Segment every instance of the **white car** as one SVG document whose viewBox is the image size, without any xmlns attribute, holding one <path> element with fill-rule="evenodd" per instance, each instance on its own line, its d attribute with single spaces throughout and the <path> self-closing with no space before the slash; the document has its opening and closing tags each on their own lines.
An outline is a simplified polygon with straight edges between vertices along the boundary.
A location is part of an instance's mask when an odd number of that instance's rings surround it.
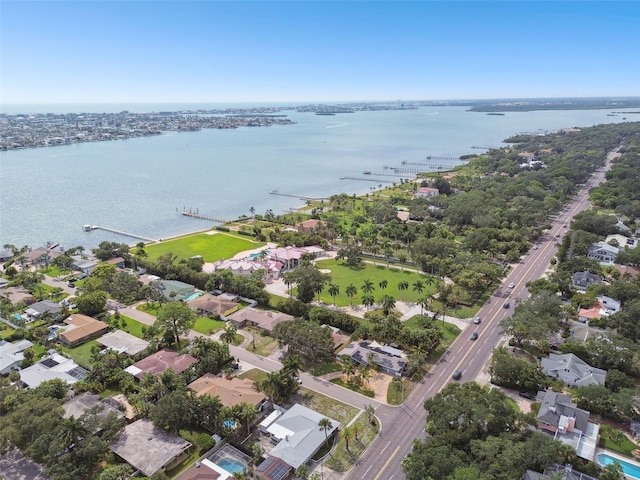
<svg viewBox="0 0 640 480">
<path fill-rule="evenodd" d="M 510 283 L 508 286 L 508 288 L 514 288 L 515 286 L 515 284 L 514 283 Z"/>
</svg>

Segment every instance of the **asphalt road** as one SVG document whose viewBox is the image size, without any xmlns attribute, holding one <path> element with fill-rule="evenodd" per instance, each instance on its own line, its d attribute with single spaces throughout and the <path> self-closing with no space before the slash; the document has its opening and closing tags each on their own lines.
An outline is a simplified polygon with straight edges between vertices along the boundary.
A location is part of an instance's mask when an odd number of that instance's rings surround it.
<svg viewBox="0 0 640 480">
<path fill-rule="evenodd" d="M 575 214 L 588 208 L 588 189 L 601 183 L 611 160 L 617 153 L 617 149 L 608 155 L 606 167 L 595 172 L 585 186 L 553 222 L 551 229 L 538 241 L 537 248 L 533 249 L 514 266 L 491 298 L 478 313 L 483 321 L 478 325 L 474 325 L 460 335 L 440 361 L 413 391 L 401 407 L 379 406 L 375 411 L 382 424 L 381 434 L 364 453 L 359 462 L 348 471 L 343 478 L 350 480 L 397 480 L 406 478 L 401 466 L 402 458 L 411 451 L 414 438 L 424 438 L 424 428 L 426 420 L 426 412 L 423 407 L 424 401 L 438 393 L 452 380 L 453 373 L 462 370 L 461 382 L 475 380 L 501 339 L 498 324 L 502 318 L 510 315 L 516 304 L 528 297 L 527 282 L 541 278 L 557 251 L 557 246 L 568 229 L 568 224 Z M 471 331 L 478 331 L 479 337 L 474 341 L 470 340 Z M 510 302 L 510 308 L 504 308 L 505 302 Z M 513 282 L 514 288 L 508 287 Z"/>
</svg>

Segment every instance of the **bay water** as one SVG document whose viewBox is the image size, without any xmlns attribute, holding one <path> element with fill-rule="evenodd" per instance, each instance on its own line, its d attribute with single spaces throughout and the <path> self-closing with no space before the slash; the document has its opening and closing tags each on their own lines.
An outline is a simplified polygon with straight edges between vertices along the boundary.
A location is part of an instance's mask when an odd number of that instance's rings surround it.
<svg viewBox="0 0 640 480">
<path fill-rule="evenodd" d="M 495 115 L 466 111 L 466 107 L 443 107 L 420 107 L 415 110 L 370 111 L 324 116 L 285 110 L 294 125 L 167 133 L 152 137 L 0 152 L 0 246 L 8 243 L 36 247 L 50 240 L 67 248 L 80 245 L 91 249 L 104 240 L 135 244 L 139 240 L 98 230 L 87 233 L 82 228 L 84 224 L 99 225 L 158 239 L 212 227 L 214 223 L 181 216 L 178 212 L 184 209 L 227 219 L 249 214 L 252 206 L 259 215 L 271 210 L 278 215 L 305 203 L 297 198 L 272 195 L 273 190 L 288 194 L 321 197 L 339 193 L 362 194 L 385 183 L 344 179 L 350 177 L 396 181 L 400 178 L 363 175 L 364 170 L 374 173 L 393 173 L 383 167 L 401 167 L 403 162 L 426 162 L 428 157 L 457 157 L 484 151 L 473 147 L 498 147 L 506 137 L 521 132 L 540 132 L 624 121 L 621 115 L 609 116 L 609 110 L 582 110 L 518 112 Z M 110 110 L 91 106 L 69 106 L 64 112 L 105 112 Z M 160 105 L 141 111 L 170 111 L 194 106 Z M 454 165 L 460 163 L 432 160 L 437 163 Z M 114 106 L 112 111 L 124 110 L 127 106 Z"/>
</svg>

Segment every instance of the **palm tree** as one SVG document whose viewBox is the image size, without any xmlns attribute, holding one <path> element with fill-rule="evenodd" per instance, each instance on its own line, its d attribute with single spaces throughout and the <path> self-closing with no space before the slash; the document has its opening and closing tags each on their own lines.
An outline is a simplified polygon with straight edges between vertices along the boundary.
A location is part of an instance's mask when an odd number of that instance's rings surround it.
<svg viewBox="0 0 640 480">
<path fill-rule="evenodd" d="M 353 439 L 354 438 L 354 434 L 353 430 L 351 426 L 345 426 L 340 432 L 341 439 L 342 438 L 345 442 L 345 450 L 350 451 L 349 445 L 349 441 Z"/>
<path fill-rule="evenodd" d="M 362 365 L 358 370 L 358 375 L 362 384 L 366 383 L 368 384 L 371 377 L 371 371 L 369 367 L 365 365 Z"/>
<path fill-rule="evenodd" d="M 354 423 L 350 425 L 350 427 L 353 432 L 354 438 L 357 441 L 355 442 L 360 442 L 358 438 L 358 433 L 360 433 L 360 428 L 357 422 Z"/>
<path fill-rule="evenodd" d="M 362 302 L 365 306 L 367 309 L 372 306 L 375 302 L 373 295 L 369 294 L 362 296 Z"/>
<path fill-rule="evenodd" d="M 275 402 L 279 401 L 282 391 L 283 386 L 279 372 L 269 372 L 266 376 L 262 381 L 257 382 L 258 389 L 262 391 L 268 397 L 271 402 Z"/>
<path fill-rule="evenodd" d="M 325 434 L 325 440 L 328 444 L 328 431 L 332 429 L 333 425 L 330 419 L 324 417 L 318 421 L 318 426 Z"/>
<path fill-rule="evenodd" d="M 282 362 L 283 368 L 284 373 L 293 377 L 297 375 L 300 370 L 302 365 L 300 357 L 296 354 L 292 354 L 287 356 Z"/>
<path fill-rule="evenodd" d="M 384 290 L 388 285 L 388 283 L 386 279 L 384 279 L 379 282 L 379 286 L 381 289 L 383 294 L 384 294 Z"/>
<path fill-rule="evenodd" d="M 350 298 L 350 306 L 353 306 L 352 301 L 353 303 L 353 297 L 357 294 L 358 290 L 357 289 L 353 283 L 351 283 L 346 287 L 345 291 L 346 295 Z"/>
<path fill-rule="evenodd" d="M 220 335 L 220 339 L 224 344 L 228 345 L 234 341 L 237 333 L 237 328 L 235 324 L 228 322 L 227 323 L 223 331 Z"/>
<path fill-rule="evenodd" d="M 340 366 L 343 373 L 345 374 L 347 382 L 349 382 L 349 376 L 353 373 L 355 369 L 355 365 L 353 360 L 351 356 L 345 355 L 341 355 L 339 359 Z"/>
<path fill-rule="evenodd" d="M 364 294 L 371 294 L 375 288 L 374 287 L 373 282 L 368 279 L 365 279 L 361 288 Z"/>
<path fill-rule="evenodd" d="M 418 296 L 420 296 L 424 290 L 425 286 L 423 281 L 419 279 L 413 283 L 413 291 L 416 292 L 417 292 Z"/>
<path fill-rule="evenodd" d="M 333 302 L 335 308 L 336 305 L 336 296 L 339 294 L 340 290 L 339 286 L 335 284 L 331 283 L 330 283 L 328 287 L 328 292 L 333 298 Z"/>
<path fill-rule="evenodd" d="M 371 404 L 367 404 L 365 408 L 364 413 L 366 414 L 370 424 L 374 425 L 376 424 L 375 419 L 375 409 Z"/>
<path fill-rule="evenodd" d="M 401 293 L 401 300 L 404 301 L 404 291 L 408 290 L 409 284 L 407 281 L 402 281 L 398 283 L 398 289 Z"/>
<path fill-rule="evenodd" d="M 390 311 L 394 309 L 395 307 L 395 298 L 389 295 L 384 295 L 382 298 L 381 302 L 384 315 L 388 315 Z"/>
</svg>

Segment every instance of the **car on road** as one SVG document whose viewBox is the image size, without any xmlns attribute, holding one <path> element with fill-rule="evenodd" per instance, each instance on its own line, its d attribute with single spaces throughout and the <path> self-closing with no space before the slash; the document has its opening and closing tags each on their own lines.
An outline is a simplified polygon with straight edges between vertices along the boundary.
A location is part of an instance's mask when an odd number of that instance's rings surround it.
<svg viewBox="0 0 640 480">
<path fill-rule="evenodd" d="M 519 396 L 531 400 L 535 400 L 536 398 L 536 396 L 528 392 L 519 392 Z"/>
<path fill-rule="evenodd" d="M 538 248 L 538 246 L 537 245 L 533 245 L 533 250 L 537 250 Z"/>
<path fill-rule="evenodd" d="M 473 323 L 476 324 L 480 324 L 481 322 L 481 318 L 482 317 L 478 316 L 474 318 Z"/>
<path fill-rule="evenodd" d="M 508 288 L 514 288 L 515 286 L 515 284 L 513 283 L 509 283 Z"/>
<path fill-rule="evenodd" d="M 508 309 L 510 307 L 510 303 L 509 302 L 505 302 L 503 305 L 503 308 Z"/>
<path fill-rule="evenodd" d="M 452 378 L 455 380 L 460 380 L 460 379 L 462 375 L 462 370 L 457 370 L 453 373 Z"/>
<path fill-rule="evenodd" d="M 74 288 L 75 288 L 75 283 L 73 281 L 69 281 L 67 285 L 69 286 L 67 287 Z"/>
<path fill-rule="evenodd" d="M 302 380 L 297 376 L 294 376 L 293 378 L 295 382 L 299 384 L 299 385 L 302 384 Z"/>
<path fill-rule="evenodd" d="M 470 340 L 474 341 L 475 340 L 478 338 L 478 332 L 473 332 L 470 338 Z"/>
</svg>

